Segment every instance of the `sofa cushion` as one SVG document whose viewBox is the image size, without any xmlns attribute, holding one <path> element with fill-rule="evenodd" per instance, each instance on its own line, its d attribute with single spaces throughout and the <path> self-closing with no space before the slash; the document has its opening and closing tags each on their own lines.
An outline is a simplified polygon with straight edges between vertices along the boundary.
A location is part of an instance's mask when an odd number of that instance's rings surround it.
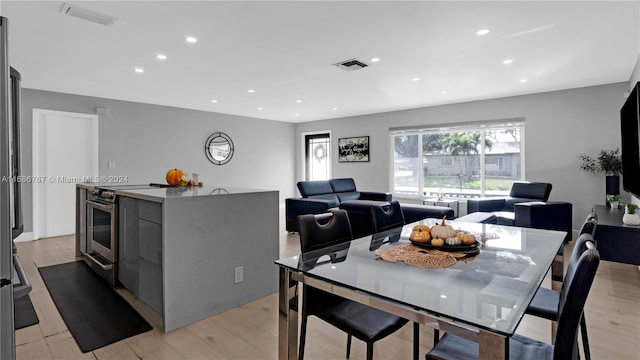
<svg viewBox="0 0 640 360">
<path fill-rule="evenodd" d="M 512 226 L 514 225 L 515 217 L 515 213 L 511 211 L 496 211 L 498 212 L 493 212 L 497 219 L 497 224 L 500 225 L 507 225 Z"/>
<path fill-rule="evenodd" d="M 311 199 L 316 199 L 325 200 L 329 201 L 329 207 L 337 207 L 340 203 L 340 201 L 337 195 L 333 193 L 329 193 L 327 194 L 323 194 L 307 196 L 306 198 Z"/>
<path fill-rule="evenodd" d="M 461 221 L 478 223 L 495 224 L 497 223 L 497 217 L 493 213 L 489 212 L 474 212 L 458 218 L 457 217 L 457 221 Z"/>
<path fill-rule="evenodd" d="M 345 192 L 354 192 L 356 191 L 356 187 L 355 182 L 352 178 L 340 178 L 338 179 L 333 179 L 329 180 L 330 185 L 333 191 L 334 192 L 338 193 Z"/>
<path fill-rule="evenodd" d="M 533 201 L 547 201 L 549 197 L 552 187 L 551 183 L 533 182 L 513 182 L 510 194 L 511 197 L 529 199 L 536 199 Z"/>
<path fill-rule="evenodd" d="M 352 192 L 346 192 L 336 193 L 337 196 L 340 202 L 348 201 L 353 200 L 359 200 L 361 196 L 360 192 L 354 191 L 350 191 Z"/>
<path fill-rule="evenodd" d="M 433 218 L 442 219 L 443 216 L 450 220 L 455 219 L 455 214 L 453 209 L 448 207 L 425 205 L 402 203 L 401 206 L 404 218 L 407 224 L 425 219 L 426 218 Z"/>
<path fill-rule="evenodd" d="M 323 181 L 301 181 L 296 184 L 298 188 L 302 197 L 309 197 L 314 195 L 329 194 L 334 192 L 331 186 L 328 181 L 321 180 Z"/>
</svg>

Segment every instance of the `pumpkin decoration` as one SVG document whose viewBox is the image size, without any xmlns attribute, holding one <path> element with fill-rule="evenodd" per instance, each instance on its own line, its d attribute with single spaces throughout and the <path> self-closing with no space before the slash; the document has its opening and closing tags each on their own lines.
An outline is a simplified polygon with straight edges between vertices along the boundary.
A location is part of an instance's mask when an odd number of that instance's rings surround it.
<svg viewBox="0 0 640 360">
<path fill-rule="evenodd" d="M 456 236 L 457 237 L 450 237 L 445 239 L 445 243 L 446 245 L 455 246 L 461 245 L 461 240 L 460 238 Z"/>
<path fill-rule="evenodd" d="M 177 186 L 184 175 L 185 175 L 183 171 L 179 169 L 176 168 L 169 170 L 166 175 L 166 183 L 172 186 Z"/>
<path fill-rule="evenodd" d="M 442 223 L 439 225 L 434 225 L 431 229 L 431 236 L 434 238 L 438 238 L 445 239 L 451 237 L 455 237 L 455 233 L 456 233 L 452 226 L 448 225 L 447 225 L 445 221 L 446 217 L 443 217 Z"/>
<path fill-rule="evenodd" d="M 476 242 L 476 238 L 475 235 L 471 234 L 470 234 L 460 233 L 462 234 L 458 234 L 458 239 L 459 237 L 463 245 L 472 245 Z"/>
<path fill-rule="evenodd" d="M 435 238 L 431 241 L 431 245 L 434 246 L 439 247 L 444 245 L 445 241 L 441 238 Z"/>
<path fill-rule="evenodd" d="M 413 241 L 421 243 L 429 243 L 429 242 L 431 238 L 430 232 L 430 228 L 428 226 L 424 225 L 417 225 L 412 228 L 412 231 L 409 237 L 411 241 Z"/>
</svg>

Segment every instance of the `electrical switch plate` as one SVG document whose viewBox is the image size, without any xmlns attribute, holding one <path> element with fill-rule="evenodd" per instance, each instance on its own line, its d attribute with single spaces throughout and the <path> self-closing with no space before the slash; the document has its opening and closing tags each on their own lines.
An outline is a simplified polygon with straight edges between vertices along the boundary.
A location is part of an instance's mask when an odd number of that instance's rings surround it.
<svg viewBox="0 0 640 360">
<path fill-rule="evenodd" d="M 243 280 L 243 267 L 241 266 L 235 268 L 235 282 L 236 284 L 242 282 Z"/>
</svg>

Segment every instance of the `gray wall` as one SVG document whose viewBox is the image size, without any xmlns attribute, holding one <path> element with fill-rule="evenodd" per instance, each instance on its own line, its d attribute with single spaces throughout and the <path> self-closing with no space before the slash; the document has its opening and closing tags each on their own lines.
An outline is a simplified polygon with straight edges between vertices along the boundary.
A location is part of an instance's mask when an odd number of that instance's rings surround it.
<svg viewBox="0 0 640 360">
<path fill-rule="evenodd" d="M 165 182 L 165 173 L 172 168 L 179 168 L 189 173 L 196 172 L 203 183 L 214 186 L 231 186 L 278 190 L 280 194 L 280 202 L 293 195 L 294 157 L 292 150 L 294 146 L 294 124 L 177 108 L 35 90 L 22 89 L 22 166 L 24 175 L 32 175 L 32 113 L 34 108 L 71 112 L 96 114 L 96 108 L 108 108 L 109 115 L 99 115 L 99 175 L 127 175 L 130 183 Z M 211 164 L 204 155 L 204 142 L 211 133 L 218 131 L 225 132 L 233 139 L 235 151 L 231 162 L 220 166 Z M 24 189 L 24 204 L 25 232 L 32 231 L 32 188 L 26 183 Z M 116 169 L 108 169 L 108 161 L 115 161 Z"/>
<path fill-rule="evenodd" d="M 640 56 L 639 56 L 633 71 L 630 79 L 629 88 L 632 89 L 635 85 L 636 83 L 640 81 Z"/>
<path fill-rule="evenodd" d="M 553 183 L 551 200 L 566 201 L 573 203 L 573 227 L 578 228 L 594 204 L 604 204 L 605 186 L 605 177 L 579 171 L 579 155 L 585 153 L 593 156 L 603 149 L 615 149 L 620 147 L 619 110 L 625 100 L 623 94 L 629 90 L 629 82 L 618 83 L 575 89 L 431 107 L 312 122 L 298 124 L 296 128 L 296 176 L 298 180 L 303 177 L 301 165 L 301 133 L 318 130 L 331 129 L 333 141 L 333 177 L 353 177 L 359 189 L 364 190 L 389 191 L 389 128 L 393 127 L 449 123 L 523 117 L 525 121 L 525 180 L 542 181 Z M 370 163 L 337 163 L 337 138 L 370 135 Z M 629 195 L 623 192 L 622 196 L 628 201 Z"/>
</svg>

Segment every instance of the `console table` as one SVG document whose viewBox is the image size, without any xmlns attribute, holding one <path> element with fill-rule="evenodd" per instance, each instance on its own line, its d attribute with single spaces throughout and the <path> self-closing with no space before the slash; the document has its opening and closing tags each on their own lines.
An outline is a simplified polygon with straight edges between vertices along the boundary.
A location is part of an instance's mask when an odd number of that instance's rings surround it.
<svg viewBox="0 0 640 360">
<path fill-rule="evenodd" d="M 422 202 L 424 206 L 425 205 L 439 206 L 452 208 L 454 210 L 454 214 L 457 218 L 459 215 L 459 201 L 455 199 L 441 199 L 443 200 L 424 198 Z"/>
<path fill-rule="evenodd" d="M 624 214 L 624 209 L 611 209 L 603 205 L 595 205 L 594 210 L 598 217 L 595 238 L 597 242 L 597 248 L 600 254 L 601 260 L 605 260 L 610 261 L 635 265 L 640 265 L 640 226 L 623 225 L 622 218 Z"/>
</svg>

